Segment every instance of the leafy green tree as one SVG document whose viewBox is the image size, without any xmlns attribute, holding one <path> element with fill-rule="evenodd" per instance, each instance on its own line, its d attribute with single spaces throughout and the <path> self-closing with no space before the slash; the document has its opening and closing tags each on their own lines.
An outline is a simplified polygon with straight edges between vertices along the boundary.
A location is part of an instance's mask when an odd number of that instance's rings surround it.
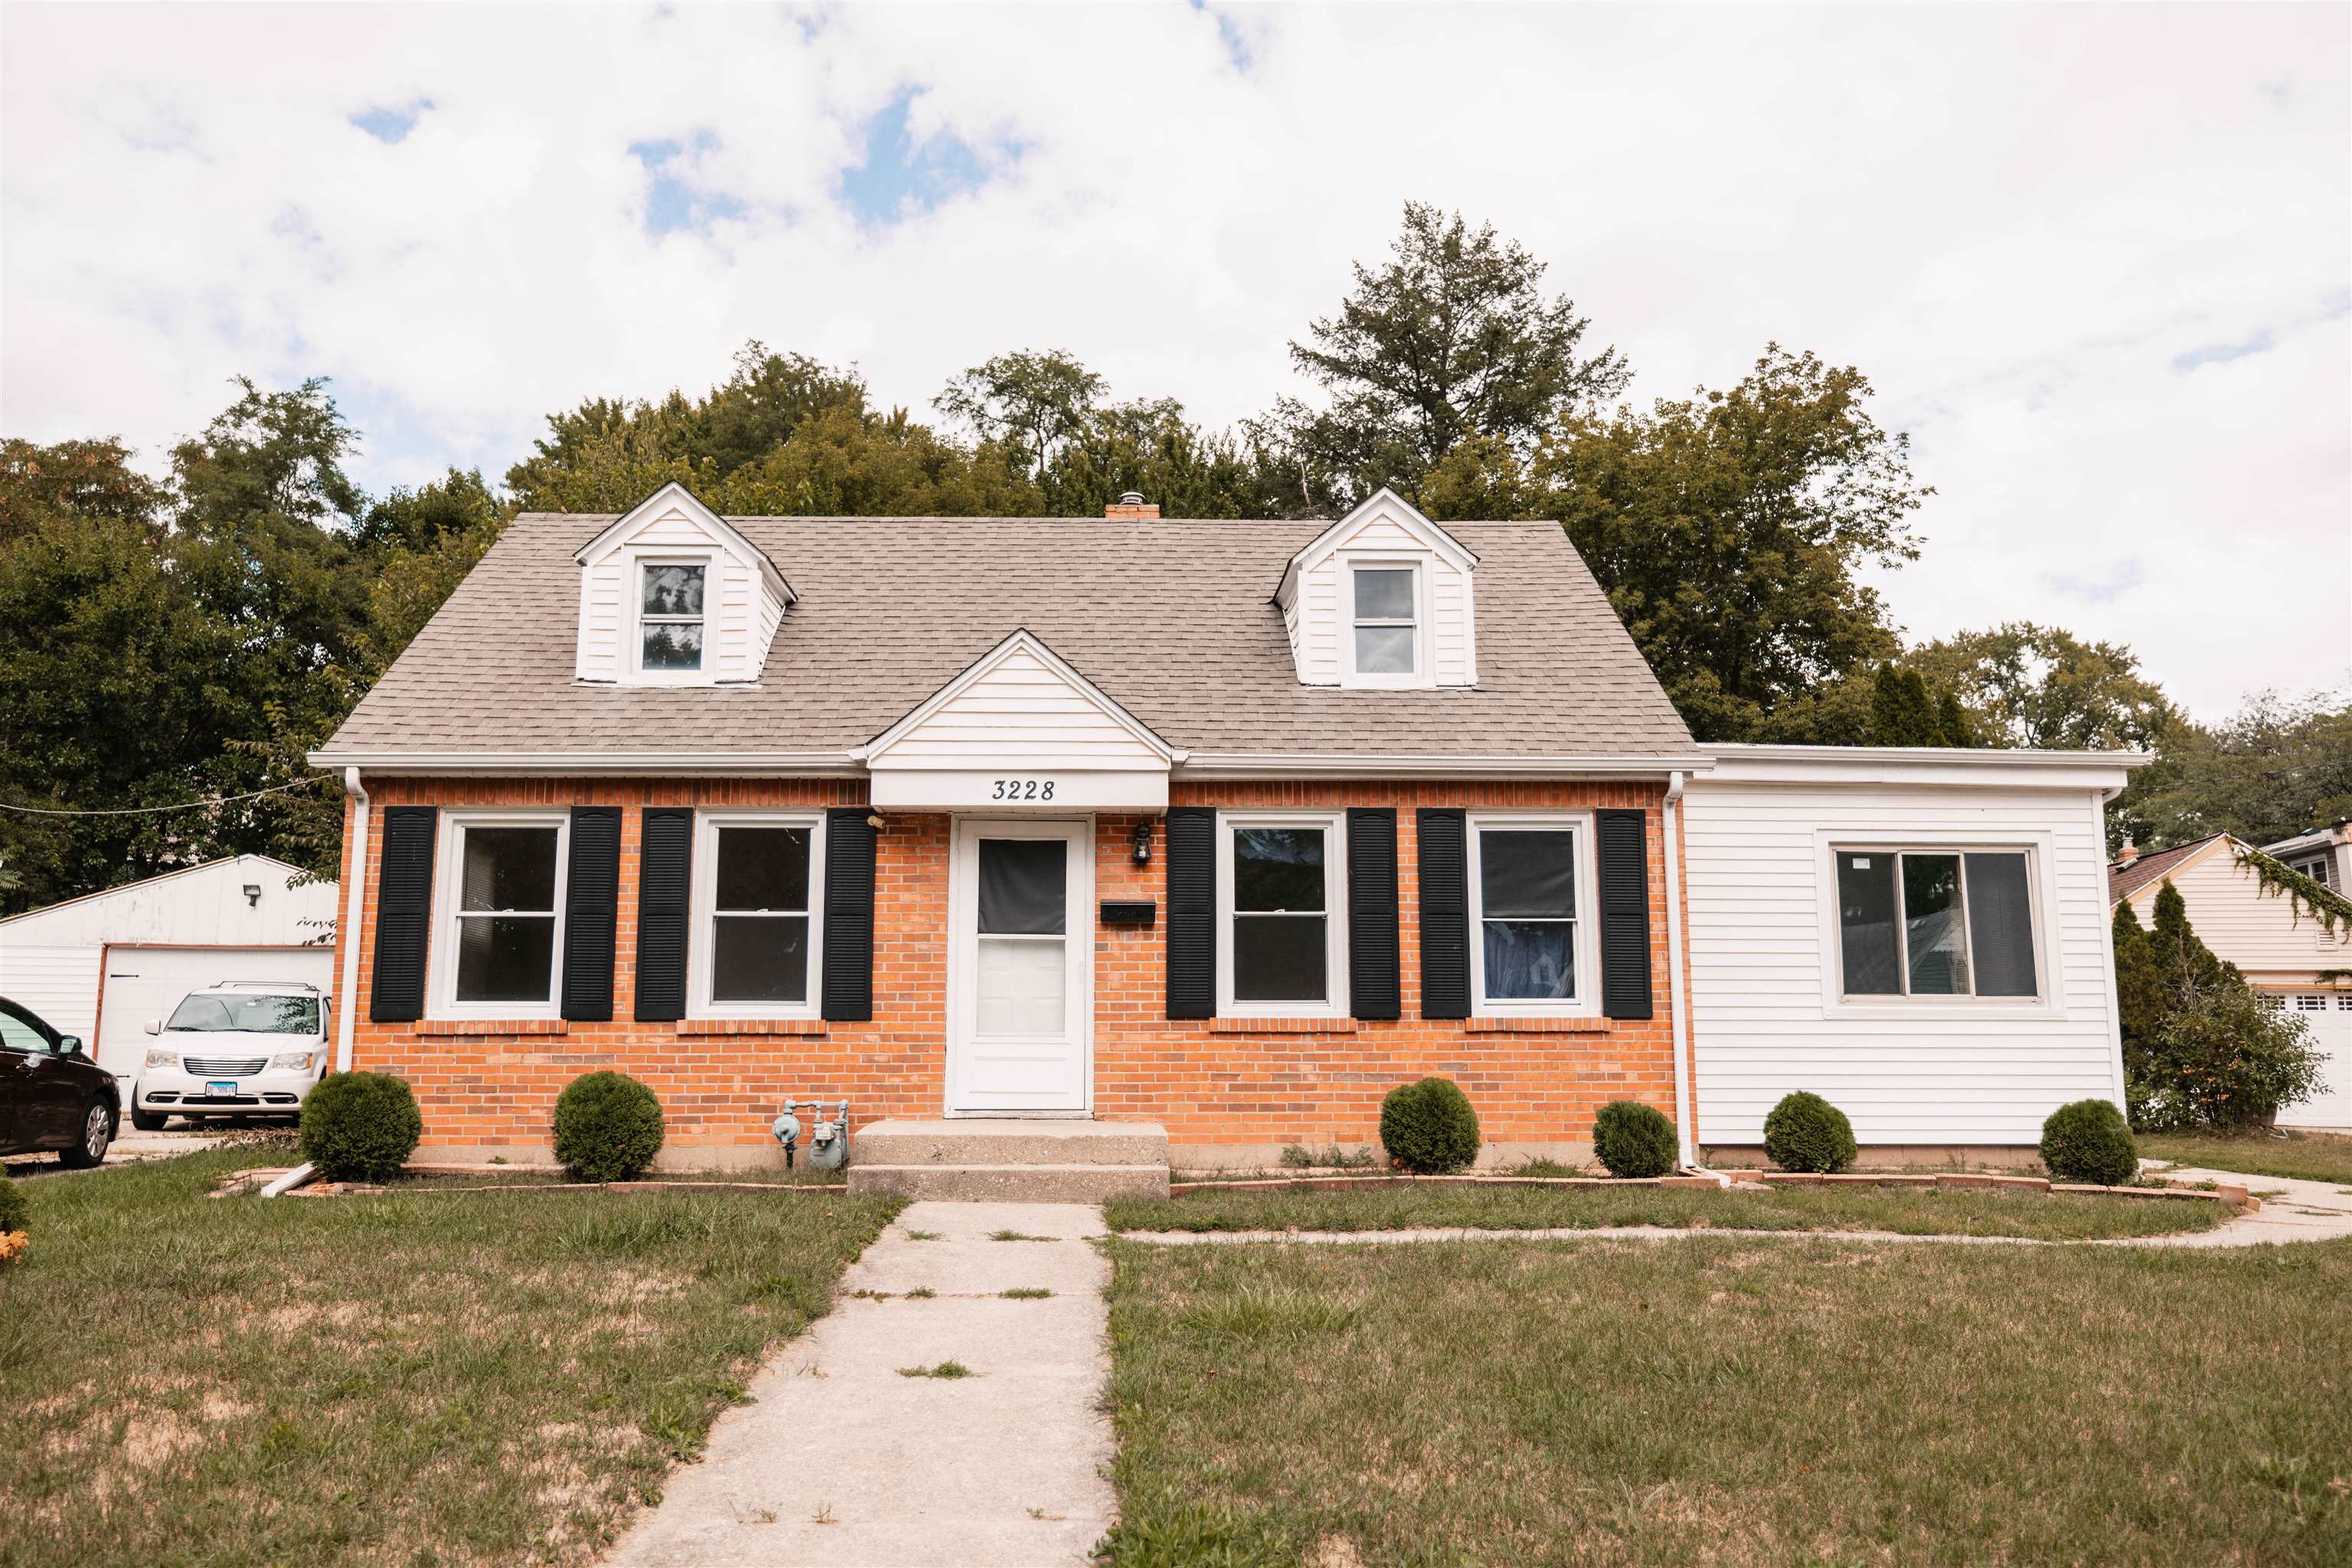
<svg viewBox="0 0 2352 1568">
<path fill-rule="evenodd" d="M 1097 516 L 1107 502 L 1128 490 L 1141 493 L 1170 518 L 1253 518 L 1284 514 L 1290 510 L 1279 471 L 1248 436 L 1206 431 L 1187 418 L 1181 404 L 1172 399 L 1141 399 L 1096 405 L 1039 478 L 1043 506 L 1049 515 Z"/>
<path fill-rule="evenodd" d="M 1566 296 L 1545 297 L 1541 286 L 1546 265 L 1486 225 L 1473 231 L 1458 213 L 1449 216 L 1434 205 L 1408 201 L 1390 261 L 1379 267 L 1354 266 L 1354 287 L 1336 315 L 1317 320 L 1289 351 L 1295 366 L 1327 390 L 1328 405 L 1320 411 L 1286 397 L 1255 427 L 1265 446 L 1283 450 L 1313 503 L 1342 510 L 1386 484 L 1417 499 L 1424 478 L 1465 439 L 1490 437 L 1524 457 L 1559 422 L 1623 391 L 1632 370 L 1614 348 L 1579 357 L 1590 324 Z"/>
<path fill-rule="evenodd" d="M 2168 878 L 2164 880 L 2151 907 L 2150 950 L 2167 987 L 2169 1010 L 2177 1011 L 2198 993 L 2242 980 L 2237 968 L 2220 960 L 2193 931 L 2183 897 Z"/>
<path fill-rule="evenodd" d="M 15 438 L 0 441 L 0 547 L 35 530 L 44 521 L 58 515 L 115 519 L 156 531 L 169 496 L 166 488 L 130 467 L 130 452 L 118 439 L 71 440 L 46 447 Z"/>
<path fill-rule="evenodd" d="M 1064 351 L 1014 351 L 995 356 L 953 378 L 933 403 L 940 412 L 969 426 L 983 444 L 1001 444 L 1018 453 L 1025 476 L 1040 479 L 1055 456 L 1087 426 L 1108 384 Z"/>
<path fill-rule="evenodd" d="M 1882 430 L 1865 408 L 1872 389 L 1861 373 L 1774 347 L 1736 388 L 1568 422 L 1522 466 L 1489 443 L 1476 480 L 1456 467 L 1444 477 L 1450 496 L 1478 489 L 1513 500 L 1510 515 L 1559 516 L 1685 719 L 1701 740 L 1780 740 L 1851 734 L 1866 696 L 1845 692 L 1826 710 L 1818 697 L 1825 689 L 1895 657 L 1899 646 L 1880 595 L 1859 576 L 1867 563 L 1895 568 L 1918 554 L 1909 518 L 1933 492 L 1910 476 L 1907 437 Z"/>
<path fill-rule="evenodd" d="M 2179 714 L 2158 687 L 2140 674 L 2137 658 L 2121 644 L 2084 640 L 2061 628 L 2015 622 L 1927 644 L 1906 656 L 1934 685 L 1954 691 L 1992 743 L 2005 746 L 2074 749 L 2141 749 L 2161 742 L 2179 723 Z"/>
<path fill-rule="evenodd" d="M 2148 932 L 2140 923 L 2134 905 L 2128 899 L 2116 901 L 2112 921 L 2112 942 L 2118 1003 L 2118 1021 L 2129 1101 L 2135 1125 L 2147 1125 L 2141 1108 L 2153 1094 L 2151 1076 L 2158 1037 L 2171 1009 L 2169 989 Z"/>
<path fill-rule="evenodd" d="M 947 516 L 1032 515 L 1039 510 L 1035 487 L 1007 465 L 1003 448 L 972 449 L 908 418 L 904 409 L 885 416 L 837 407 L 803 423 L 782 446 L 699 493 L 707 504 L 729 515 Z"/>
<path fill-rule="evenodd" d="M 2294 699 L 2269 690 L 2253 693 L 2231 718 L 2210 727 L 2184 722 L 2163 734 L 2155 763 L 2137 773 L 2111 814 L 2111 833 L 2129 832 L 2142 843 L 2167 847 L 2225 830 L 2259 846 L 2352 816 L 2352 692 L 2313 692 Z"/>
<path fill-rule="evenodd" d="M 1974 727 L 1955 693 L 1947 687 L 1937 697 L 1937 712 L 1941 739 L 1939 743 L 1949 747 L 1967 748 L 1977 744 Z"/>
</svg>

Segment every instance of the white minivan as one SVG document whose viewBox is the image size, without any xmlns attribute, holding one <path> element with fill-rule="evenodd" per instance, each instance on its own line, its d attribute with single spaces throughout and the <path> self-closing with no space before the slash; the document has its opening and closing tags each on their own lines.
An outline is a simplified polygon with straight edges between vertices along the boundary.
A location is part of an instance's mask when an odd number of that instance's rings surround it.
<svg viewBox="0 0 2352 1568">
<path fill-rule="evenodd" d="M 174 1113 L 200 1121 L 212 1117 L 297 1116 L 307 1094 L 323 1074 L 330 1049 L 331 1006 L 318 987 L 302 983 L 223 982 L 186 995 L 167 1019 L 148 1021 L 146 1031 L 165 1042 L 147 1051 L 131 1096 L 131 1121 L 139 1131 L 159 1131 Z"/>
</svg>

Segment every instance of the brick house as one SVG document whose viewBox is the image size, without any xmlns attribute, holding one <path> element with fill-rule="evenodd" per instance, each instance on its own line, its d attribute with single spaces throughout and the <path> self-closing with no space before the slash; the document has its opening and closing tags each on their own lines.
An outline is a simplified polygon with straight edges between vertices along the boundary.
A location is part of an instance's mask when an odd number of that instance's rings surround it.
<svg viewBox="0 0 2352 1568">
<path fill-rule="evenodd" d="M 611 1066 L 651 1084 L 669 1119 L 666 1163 L 706 1165 L 777 1158 L 767 1126 L 783 1100 L 848 1098 L 861 1138 L 882 1118 L 947 1138 L 1018 1118 L 1157 1124 L 1181 1164 L 1269 1162 L 1285 1143 L 1369 1142 L 1388 1089 L 1432 1072 L 1458 1080 L 1481 1112 L 1489 1159 L 1585 1152 L 1594 1110 L 1621 1097 L 1654 1103 L 1696 1142 L 1680 805 L 1685 783 L 1712 768 L 1557 524 L 1432 521 L 1385 490 L 1338 521 L 1170 521 L 1130 497 L 1099 520 L 720 518 L 672 485 L 622 517 L 521 516 L 318 754 L 347 784 L 340 1063 L 406 1077 L 424 1106 L 428 1150 L 474 1158 L 543 1151 L 556 1093 L 579 1072 Z"/>
</svg>

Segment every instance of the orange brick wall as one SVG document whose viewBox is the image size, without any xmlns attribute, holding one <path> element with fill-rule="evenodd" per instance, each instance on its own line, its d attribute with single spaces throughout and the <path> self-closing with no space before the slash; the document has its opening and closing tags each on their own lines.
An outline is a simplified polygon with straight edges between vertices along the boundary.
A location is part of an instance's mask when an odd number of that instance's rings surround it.
<svg viewBox="0 0 2352 1568">
<path fill-rule="evenodd" d="M 1266 1028 L 1164 1017 L 1165 834 L 1156 833 L 1151 865 L 1138 868 L 1129 856 L 1136 813 L 1097 815 L 1096 899 L 1151 898 L 1161 921 L 1150 930 L 1095 931 L 1095 1115 L 1163 1122 L 1175 1144 L 1213 1159 L 1216 1150 L 1372 1140 L 1381 1095 L 1398 1083 L 1433 1072 L 1456 1079 L 1475 1102 L 1489 1145 L 1563 1148 L 1587 1143 L 1593 1111 L 1610 1099 L 1633 1098 L 1675 1111 L 1659 786 L 1651 784 L 1176 784 L 1172 803 L 1224 807 L 1387 805 L 1398 810 L 1403 1018 Z M 463 1151 L 543 1149 L 556 1094 L 578 1073 L 610 1067 L 646 1080 L 664 1101 L 673 1157 L 698 1149 L 712 1163 L 773 1150 L 765 1128 L 784 1098 L 851 1098 L 857 1125 L 883 1116 L 936 1117 L 943 1110 L 949 816 L 891 811 L 877 852 L 873 1021 L 823 1024 L 815 1033 L 696 1034 L 688 1026 L 633 1022 L 638 806 L 844 805 L 866 798 L 862 781 L 713 782 L 380 780 L 369 784 L 374 805 L 622 805 L 624 818 L 614 1021 L 517 1026 L 373 1024 L 367 1017 L 382 817 L 370 835 L 369 897 L 359 941 L 341 942 L 337 962 L 358 964 L 354 1067 L 396 1073 L 414 1084 L 425 1112 L 428 1148 Z M 1420 1018 L 1415 808 L 1420 807 L 1642 807 L 1649 813 L 1654 1020 L 1523 1033 Z"/>
</svg>

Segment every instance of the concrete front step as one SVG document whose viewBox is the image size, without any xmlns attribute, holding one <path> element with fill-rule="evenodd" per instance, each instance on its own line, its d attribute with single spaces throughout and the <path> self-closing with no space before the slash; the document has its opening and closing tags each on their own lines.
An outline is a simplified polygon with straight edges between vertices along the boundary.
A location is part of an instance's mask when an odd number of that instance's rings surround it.
<svg viewBox="0 0 2352 1568">
<path fill-rule="evenodd" d="M 1158 1124 L 1066 1120 L 1007 1119 L 941 1120 L 889 1119 L 869 1123 L 853 1132 L 851 1170 L 862 1163 L 888 1166 L 1157 1166 L 1163 1181 L 1169 1162 L 1169 1142 L 1165 1130 Z"/>
<path fill-rule="evenodd" d="M 1097 1203 L 1114 1196 L 1168 1196 L 1169 1173 L 1166 1164 L 1127 1163 L 1108 1164 L 1066 1163 L 1026 1164 L 877 1164 L 853 1158 L 848 1173 L 848 1190 L 854 1194 L 889 1194 L 936 1201 L 1038 1203 Z"/>
</svg>

